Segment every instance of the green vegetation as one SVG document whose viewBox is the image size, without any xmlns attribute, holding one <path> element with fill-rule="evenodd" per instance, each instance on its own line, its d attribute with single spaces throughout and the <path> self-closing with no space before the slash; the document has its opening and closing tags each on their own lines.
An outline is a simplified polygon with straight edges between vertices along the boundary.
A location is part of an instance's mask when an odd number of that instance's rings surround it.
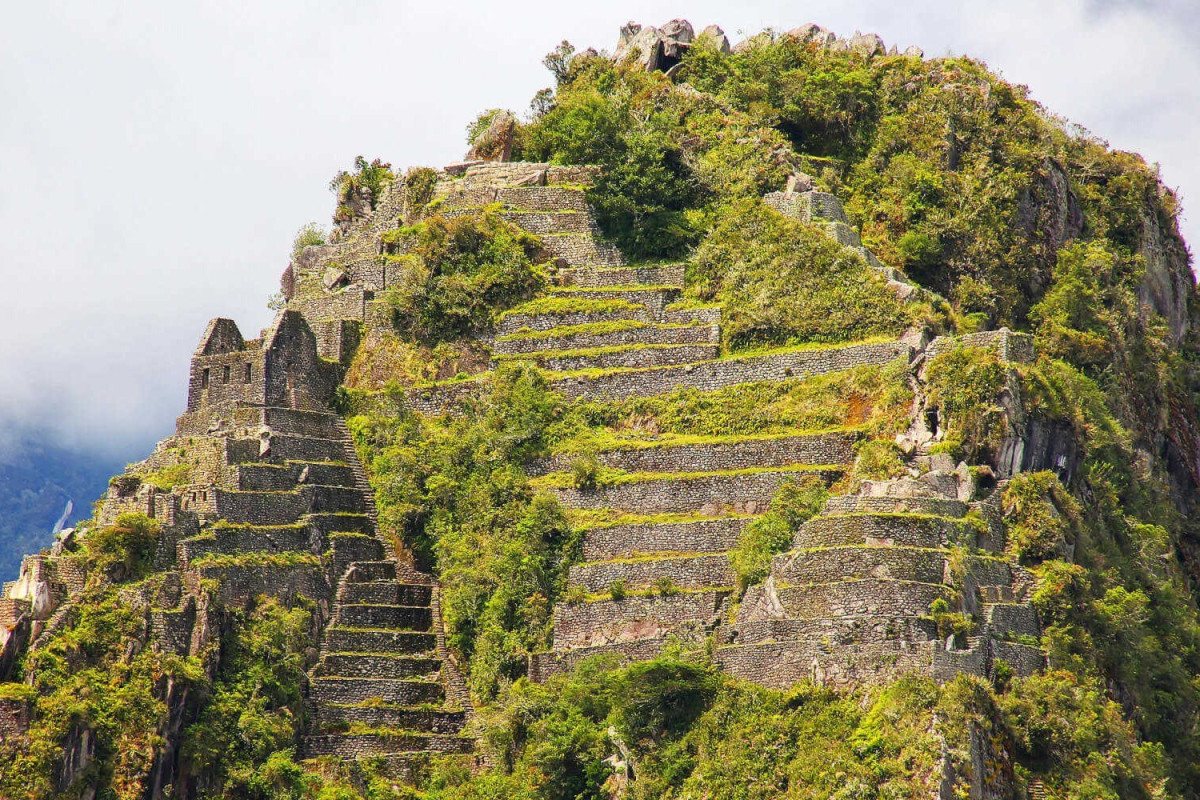
<svg viewBox="0 0 1200 800">
<path fill-rule="evenodd" d="M 500 370 L 471 414 L 459 418 L 425 419 L 404 409 L 386 394 L 375 398 L 372 407 L 347 420 L 373 478 L 383 529 L 403 538 L 426 564 L 437 564 L 443 588 L 442 608 L 450 646 L 471 668 L 469 679 L 474 695 L 483 701 L 494 697 L 501 686 L 523 674 L 527 653 L 549 646 L 551 604 L 565 592 L 566 567 L 576 559 L 579 543 L 552 497 L 535 494 L 518 464 L 544 449 L 547 428 L 560 410 L 559 401 L 536 371 L 515 367 Z"/>
<path fill-rule="evenodd" d="M 914 308 L 905 308 L 888 287 L 883 277 L 867 266 L 857 253 L 834 242 L 814 227 L 784 217 L 755 199 L 735 203 L 701 243 L 688 265 L 689 290 L 702 300 L 720 300 L 725 308 L 722 330 L 727 343 L 735 350 L 765 345 L 782 346 L 803 342 L 846 342 L 881 334 L 897 335 L 916 319 Z"/>
<path fill-rule="evenodd" d="M 387 246 L 401 251 L 405 267 L 400 283 L 386 294 L 393 311 L 397 329 L 404 337 L 429 345 L 464 337 L 491 322 L 499 311 L 528 298 L 544 285 L 544 276 L 533 265 L 541 247 L 537 238 L 516 228 L 489 211 L 479 216 L 463 216 L 447 219 L 437 214 L 415 225 L 390 232 L 384 239 Z"/>
<path fill-rule="evenodd" d="M 345 225 L 373 210 L 396 178 L 390 165 L 378 159 L 368 161 L 361 155 L 355 158 L 353 171 L 339 171 L 330 182 L 330 190 L 335 193 L 336 199 L 335 224 Z"/>
<path fill-rule="evenodd" d="M 189 772 L 204 775 L 211 784 L 205 795 L 215 798 L 241 798 L 268 800 L 276 798 L 303 798 L 312 782 L 293 759 L 297 737 L 303 729 L 305 718 L 302 690 L 306 665 L 304 653 L 310 642 L 311 610 L 301 607 L 287 609 L 275 600 L 262 598 L 250 612 L 239 612 L 233 621 L 233 633 L 220 668 L 203 701 L 203 713 L 183 731 L 182 759 Z"/>
<path fill-rule="evenodd" d="M 328 237 L 324 229 L 317 222 L 311 222 L 302 226 L 297 232 L 293 240 L 291 254 L 291 262 L 295 262 L 306 247 L 325 245 Z"/>
<path fill-rule="evenodd" d="M 753 519 L 744 529 L 737 547 L 730 555 L 732 565 L 743 588 L 762 581 L 769 573 L 772 556 L 789 549 L 793 537 L 800 526 L 820 512 L 829 494 L 824 482 L 814 475 L 802 475 L 796 479 L 784 482 L 776 492 L 766 513 Z"/>
</svg>

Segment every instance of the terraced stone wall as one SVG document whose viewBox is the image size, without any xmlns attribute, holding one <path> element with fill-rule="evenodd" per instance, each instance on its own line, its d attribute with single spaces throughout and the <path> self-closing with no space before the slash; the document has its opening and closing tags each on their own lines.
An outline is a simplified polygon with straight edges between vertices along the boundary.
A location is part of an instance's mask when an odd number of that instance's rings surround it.
<svg viewBox="0 0 1200 800">
<path fill-rule="evenodd" d="M 799 464 L 832 465 L 852 463 L 854 459 L 854 444 L 859 438 L 858 432 L 838 432 L 798 437 L 781 437 L 745 440 L 740 442 L 633 448 L 604 451 L 594 454 L 598 462 L 607 467 L 650 472 L 699 472 L 757 467 L 779 467 Z M 527 474 L 534 475 L 569 470 L 578 456 L 560 455 L 531 462 L 526 469 Z"/>
<path fill-rule="evenodd" d="M 556 649 L 650 638 L 670 632 L 678 635 L 689 624 L 701 629 L 716 625 L 726 613 L 732 590 L 685 592 L 668 596 L 630 594 L 619 601 L 606 600 L 555 605 L 554 614 L 555 638 Z"/>
</svg>

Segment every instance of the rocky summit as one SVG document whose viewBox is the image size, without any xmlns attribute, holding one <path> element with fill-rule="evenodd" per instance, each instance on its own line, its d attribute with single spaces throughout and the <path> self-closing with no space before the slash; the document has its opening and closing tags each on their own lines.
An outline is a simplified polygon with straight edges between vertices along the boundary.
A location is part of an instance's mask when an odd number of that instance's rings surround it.
<svg viewBox="0 0 1200 800">
<path fill-rule="evenodd" d="M 866 33 L 843 38 L 815 24 L 731 43 L 720 27 L 624 25 L 612 53 L 562 44 L 545 58 L 556 85 L 536 94 L 528 116 L 487 109 L 470 126 L 466 161 L 404 170 L 362 157 L 335 177 L 332 227 L 309 224 L 297 234 L 269 328 L 249 339 L 231 319 L 215 318 L 200 337 L 175 433 L 113 480 L 94 517 L 25 562 L 0 599 L 0 796 L 86 798 L 951 798 L 1200 797 L 1200 610 L 1200 515 L 1200 304 L 1174 196 L 1140 157 L 1070 132 L 1018 87 L 968 57 L 930 59 Z"/>
</svg>

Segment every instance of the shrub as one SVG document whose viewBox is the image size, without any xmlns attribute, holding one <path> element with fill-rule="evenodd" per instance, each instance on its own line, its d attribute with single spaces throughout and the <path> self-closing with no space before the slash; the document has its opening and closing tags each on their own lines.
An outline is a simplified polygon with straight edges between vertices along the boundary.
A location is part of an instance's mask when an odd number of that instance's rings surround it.
<svg viewBox="0 0 1200 800">
<path fill-rule="evenodd" d="M 142 513 L 126 513 L 118 516 L 112 525 L 91 529 L 85 539 L 86 554 L 94 569 L 107 575 L 114 581 L 127 581 L 142 577 L 150 568 L 158 541 L 159 525 L 156 521 Z"/>
<path fill-rule="evenodd" d="M 900 448 L 892 441 L 875 439 L 863 442 L 858 448 L 854 466 L 854 477 L 858 480 L 886 480 L 898 477 L 904 474 L 905 468 Z"/>
<path fill-rule="evenodd" d="M 617 601 L 623 600 L 626 596 L 626 584 L 624 580 L 620 579 L 616 579 L 609 584 L 608 588 L 608 592 L 612 600 Z"/>
<path fill-rule="evenodd" d="M 297 261 L 303 250 L 309 246 L 319 246 L 327 243 L 327 235 L 323 228 L 316 222 L 311 222 L 302 226 L 294 236 L 290 257 L 292 262 Z"/>
<path fill-rule="evenodd" d="M 976 463 L 989 461 L 1008 432 L 1008 417 L 999 403 L 1008 378 L 1007 370 L 996 354 L 989 349 L 959 347 L 931 359 L 926 370 L 928 402 L 939 411 L 939 425 L 945 438 L 960 443 L 969 461 Z"/>
<path fill-rule="evenodd" d="M 654 581 L 653 589 L 655 593 L 663 597 L 676 595 L 680 592 L 680 588 L 674 580 L 668 576 L 661 576 Z"/>
<path fill-rule="evenodd" d="M 882 334 L 895 335 L 910 323 L 906 310 L 882 278 L 864 262 L 858 254 L 823 235 L 818 229 L 781 215 L 756 199 L 736 204 L 708 234 L 688 262 L 688 279 L 699 298 L 720 300 L 725 306 L 721 327 L 731 349 L 808 342 L 841 342 Z"/>
<path fill-rule="evenodd" d="M 744 530 L 735 549 L 730 554 L 732 565 L 743 587 L 762 581 L 769 573 L 772 557 L 789 549 L 794 534 L 801 525 L 820 512 L 828 496 L 828 490 L 821 479 L 814 475 L 803 475 L 796 480 L 783 483 L 776 492 L 766 513 L 750 521 Z"/>
<path fill-rule="evenodd" d="M 1024 473 L 1014 477 L 1005 490 L 1003 499 L 1009 550 L 1024 563 L 1033 563 L 1062 554 L 1064 549 L 1075 542 L 1075 528 L 1081 519 L 1079 506 L 1061 484 L 1053 472 L 1044 471 L 1035 473 Z"/>
<path fill-rule="evenodd" d="M 581 490 L 589 490 L 597 488 L 601 466 L 595 456 L 588 454 L 574 460 L 571 465 L 571 480 L 575 488 Z"/>
<path fill-rule="evenodd" d="M 479 216 L 463 216 L 450 219 L 436 215 L 412 227 L 401 229 L 385 237 L 385 244 L 396 246 L 403 241 L 405 247 L 404 268 L 399 284 L 387 293 L 398 331 L 418 342 L 430 345 L 463 337 L 479 331 L 505 309 L 533 295 L 544 285 L 544 276 L 534 265 L 533 258 L 540 253 L 539 240 L 501 219 L 497 214 L 487 212 Z"/>
</svg>

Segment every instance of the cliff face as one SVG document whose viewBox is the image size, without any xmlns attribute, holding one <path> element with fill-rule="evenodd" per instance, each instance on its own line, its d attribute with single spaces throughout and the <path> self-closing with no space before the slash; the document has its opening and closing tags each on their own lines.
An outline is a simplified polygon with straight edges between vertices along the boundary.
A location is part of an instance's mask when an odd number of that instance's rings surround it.
<svg viewBox="0 0 1200 800">
<path fill-rule="evenodd" d="M 491 111 L 473 125 L 472 161 L 397 174 L 377 159 L 336 177 L 336 229 L 326 242 L 300 241 L 281 281 L 285 307 L 259 338 L 247 339 L 230 319 L 211 322 L 192 358 L 187 405 L 174 434 L 112 482 L 94 520 L 25 564 L 0 601 L 1 787 L 15 796 L 127 797 L 304 796 L 551 797 L 1066 796 L 1197 796 L 1200 613 L 1189 588 L 1200 464 L 1195 405 L 1195 289 L 1169 197 L 1140 161 L 1061 134 L 1023 95 L 972 62 L 896 53 L 871 34 L 842 40 L 815 25 L 730 46 L 722 31 L 675 21 L 660 28 L 624 27 L 615 57 L 561 48 L 547 59 L 559 85 L 531 122 Z"/>
</svg>

